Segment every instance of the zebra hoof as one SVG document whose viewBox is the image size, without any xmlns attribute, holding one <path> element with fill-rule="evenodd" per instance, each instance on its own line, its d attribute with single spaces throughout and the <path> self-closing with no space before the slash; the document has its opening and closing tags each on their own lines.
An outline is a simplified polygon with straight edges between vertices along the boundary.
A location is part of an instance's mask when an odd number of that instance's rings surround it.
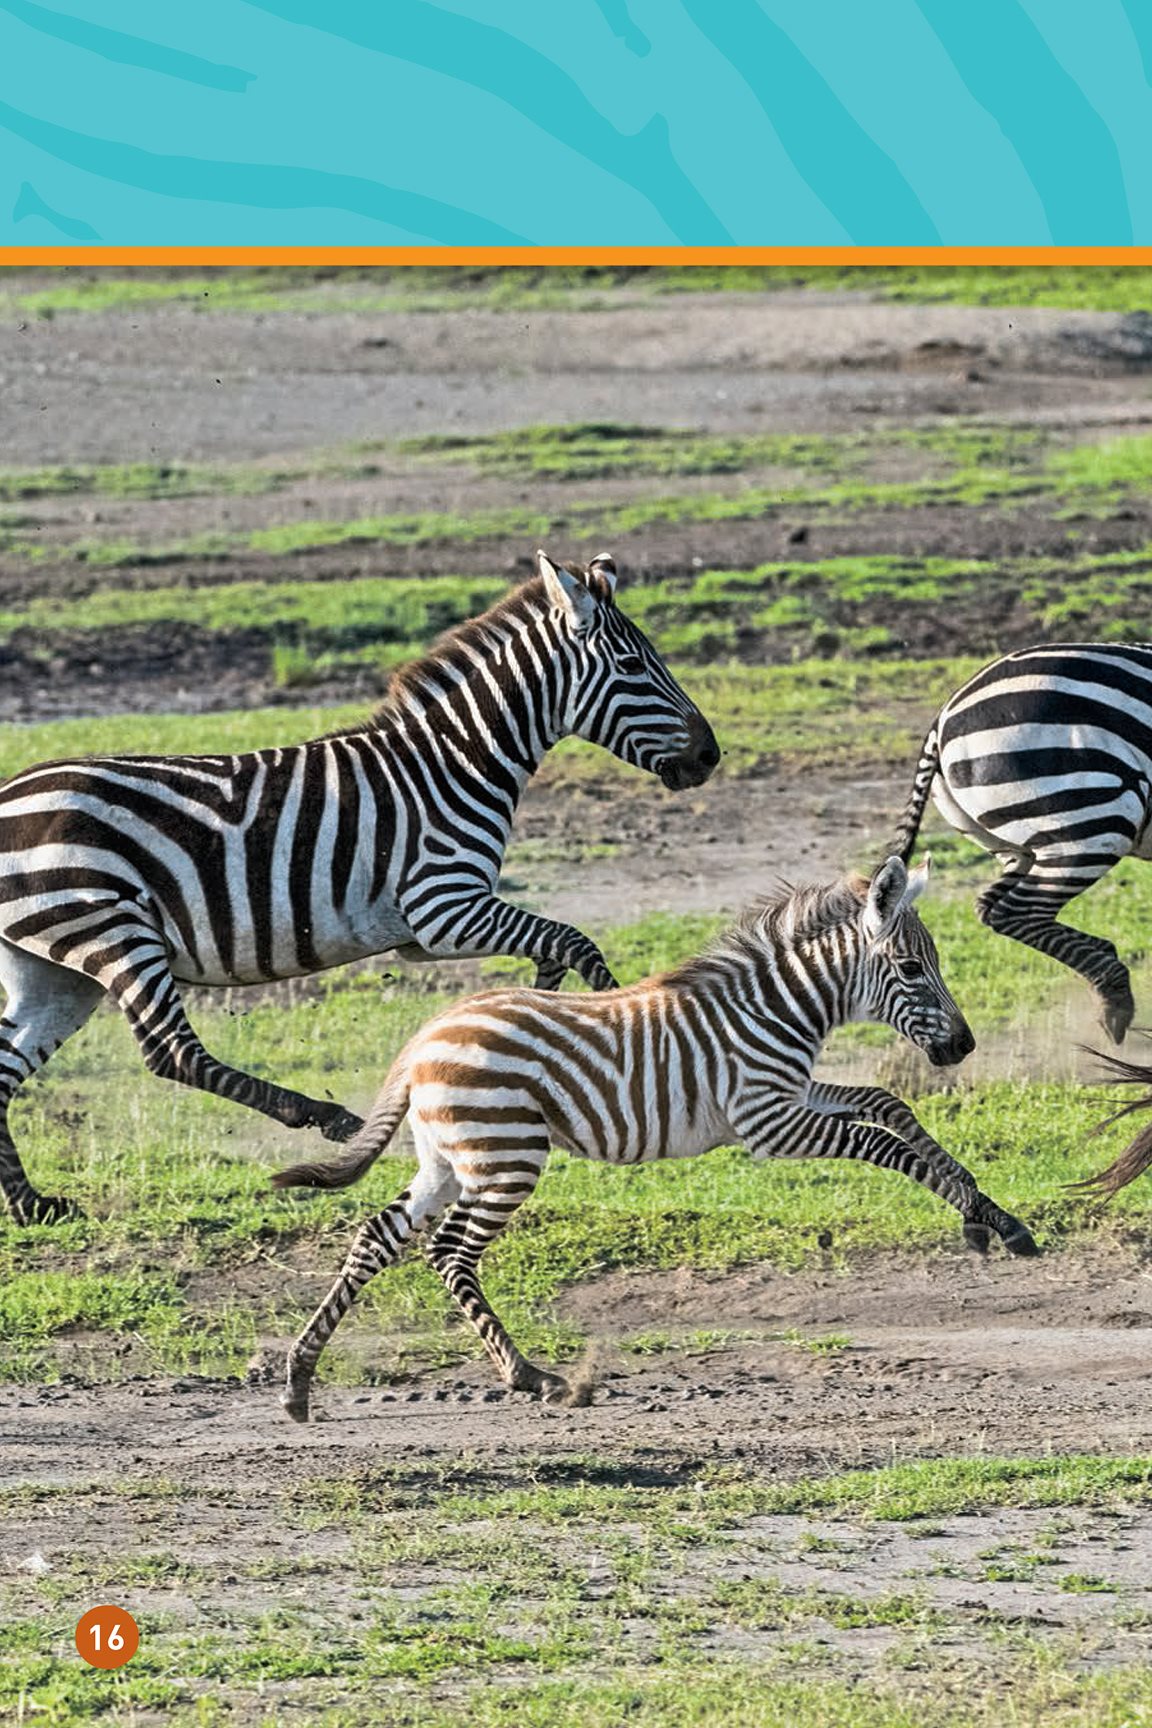
<svg viewBox="0 0 1152 1728">
<path fill-rule="evenodd" d="M 527 1392 L 540 1401 L 550 1405 L 562 1405 L 568 1403 L 571 1397 L 571 1388 L 565 1379 L 548 1371 L 539 1369 L 528 1362 L 518 1366 L 507 1383 L 510 1391 Z"/>
<path fill-rule="evenodd" d="M 1008 1252 L 1019 1257 L 1037 1257 L 1041 1252 L 1030 1231 L 1020 1223 L 1015 1228 L 1002 1238 L 1004 1248 Z"/>
<path fill-rule="evenodd" d="M 963 1227 L 963 1232 L 966 1244 L 980 1255 L 987 1255 L 991 1239 L 991 1232 L 987 1226 L 979 1223 L 966 1222 Z"/>
<path fill-rule="evenodd" d="M 324 1138 L 336 1142 L 345 1142 L 351 1140 L 363 1126 L 363 1119 L 340 1107 L 332 1117 L 321 1123 L 321 1131 Z"/>
<path fill-rule="evenodd" d="M 34 1195 L 25 1200 L 12 1203 L 11 1210 L 15 1222 L 20 1225 L 49 1224 L 83 1219 L 85 1215 L 76 1203 L 64 1197 Z"/>
<path fill-rule="evenodd" d="M 286 1391 L 281 1395 L 280 1402 L 282 1408 L 293 1421 L 300 1424 L 307 1424 L 309 1420 L 309 1398 L 307 1388 L 301 1393 Z"/>
</svg>

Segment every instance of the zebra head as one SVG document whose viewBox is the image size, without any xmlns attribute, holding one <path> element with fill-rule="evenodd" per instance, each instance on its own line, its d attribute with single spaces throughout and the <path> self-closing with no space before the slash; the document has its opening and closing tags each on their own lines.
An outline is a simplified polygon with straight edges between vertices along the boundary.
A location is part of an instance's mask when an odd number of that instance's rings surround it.
<svg viewBox="0 0 1152 1728">
<path fill-rule="evenodd" d="M 703 784 L 717 765 L 721 755 L 710 725 L 672 676 L 648 639 L 615 605 L 616 566 L 608 554 L 597 554 L 587 567 L 555 565 L 542 550 L 537 553 L 537 571 L 570 657 L 570 672 L 561 724 L 563 732 L 605 747 L 621 759 L 656 774 L 671 791 Z"/>
<path fill-rule="evenodd" d="M 934 941 L 913 906 L 928 885 L 929 857 L 912 872 L 894 855 L 881 866 L 869 884 L 859 923 L 865 944 L 859 1001 L 863 1016 L 887 1023 L 925 1052 L 935 1066 L 956 1064 L 976 1047 L 972 1032 L 943 980 Z"/>
</svg>

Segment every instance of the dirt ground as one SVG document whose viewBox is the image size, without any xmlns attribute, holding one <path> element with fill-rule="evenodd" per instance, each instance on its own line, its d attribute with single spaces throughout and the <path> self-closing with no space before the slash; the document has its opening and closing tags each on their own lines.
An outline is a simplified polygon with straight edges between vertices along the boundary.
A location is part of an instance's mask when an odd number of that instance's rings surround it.
<svg viewBox="0 0 1152 1728">
<path fill-rule="evenodd" d="M 541 1408 L 495 1387 L 485 1364 L 426 1374 L 386 1390 L 322 1390 L 316 1422 L 297 1429 L 278 1410 L 276 1384 L 150 1379 L 0 1389 L 0 1482 L 114 1488 L 125 1477 L 215 1483 L 223 1496 L 198 1510 L 196 1544 L 246 1556 L 273 1483 L 370 1471 L 376 1463 L 480 1458 L 495 1479 L 519 1480 L 525 1455 L 608 1457 L 616 1468 L 678 1482 L 711 1461 L 738 1460 L 777 1479 L 927 1455 L 1152 1450 L 1152 1262 L 1143 1246 L 1121 1240 L 1088 1252 L 1057 1251 L 1037 1262 L 896 1253 L 844 1270 L 614 1276 L 569 1292 L 560 1310 L 594 1338 L 595 1398 L 588 1409 Z M 848 431 L 874 423 L 983 413 L 1028 424 L 1136 429 L 1152 411 L 1146 370 L 1135 369 L 1115 315 L 879 305 L 843 296 L 683 298 L 597 312 L 371 315 L 196 314 L 182 308 L 26 323 L 2 332 L 0 463 L 264 458 L 360 439 L 596 419 L 756 431 Z M 540 865 L 532 898 L 544 910 L 595 926 L 658 909 L 736 908 L 780 877 L 820 876 L 866 858 L 904 799 L 907 775 L 898 763 L 862 784 L 841 776 L 712 784 L 683 800 L 590 790 L 530 794 L 518 838 L 561 842 L 566 831 L 610 842 L 612 855 L 572 869 Z M 220 667 L 192 630 L 141 644 L 140 665 L 61 660 L 48 672 L 14 647 L 0 676 L 0 718 L 239 705 L 269 697 L 254 659 Z M 780 557 L 792 520 L 649 530 L 615 551 L 646 569 Z M 496 542 L 439 552 L 354 548 L 291 560 L 299 576 L 473 568 L 516 576 L 532 548 Z M 957 551 L 960 521 L 945 510 L 853 527 L 853 549 Z M 1052 549 L 1054 525 L 988 512 L 966 553 Z M 671 1332 L 724 1331 L 729 1341 L 643 1359 L 622 1353 L 615 1340 L 648 1324 Z M 1076 548 L 1147 541 L 1147 522 L 1081 524 Z M 50 566 L 0 570 L 2 597 L 67 586 Z M 41 514 L 62 541 L 84 528 L 78 505 L 54 500 Z M 9 1556 L 51 1544 L 43 1530 L 15 1521 L 2 1544 Z M 831 556 L 841 529 L 815 530 L 805 556 Z M 364 508 L 399 508 L 384 476 Z M 171 525 L 186 531 L 198 501 L 173 504 Z M 94 1515 L 92 1542 L 112 1541 L 116 1521 Z M 791 1334 L 838 1339 L 825 1353 L 803 1348 Z M 1151 1527 L 1134 1520 L 1124 1541 L 1145 1549 Z M 1000 1534 L 1028 1539 L 1019 1516 L 1004 1515 Z M 957 651 L 942 620 L 939 652 Z M 868 1578 L 886 1576 L 874 1547 Z M 171 567 L 142 580 L 181 580 Z M 201 565 L 187 579 L 218 579 Z"/>
<path fill-rule="evenodd" d="M 970 1255 L 886 1255 L 850 1269 L 788 1274 L 756 1268 L 724 1276 L 688 1272 L 609 1276 L 569 1292 L 558 1308 L 599 1341 L 586 1368 L 597 1383 L 590 1408 L 552 1408 L 499 1388 L 485 1363 L 420 1376 L 388 1389 L 321 1389 L 313 1422 L 298 1428 L 278 1410 L 279 1341 L 270 1341 L 249 1385 L 193 1379 L 5 1389 L 0 1395 L 0 1456 L 6 1483 L 112 1484 L 129 1474 L 234 1484 L 356 1473 L 375 1463 L 471 1455 L 510 1468 L 518 1455 L 579 1453 L 681 1470 L 704 1459 L 739 1458 L 781 1477 L 890 1463 L 896 1457 L 979 1453 L 1032 1456 L 1091 1448 L 1121 1453 L 1152 1449 L 1152 1262 L 1144 1248 L 1118 1242 L 1106 1249 L 1053 1255 L 1035 1263 Z M 614 1340 L 650 1326 L 673 1335 L 723 1329 L 734 1341 L 645 1359 L 621 1354 Z M 805 1349 L 800 1338 L 832 1338 L 827 1354 Z"/>
<path fill-rule="evenodd" d="M 0 461 L 7 463 L 244 458 L 364 440 L 591 419 L 786 432 L 857 429 L 874 415 L 892 418 L 981 412 L 1030 420 L 1122 414 L 1148 397 L 1132 385 L 1129 323 L 1119 315 L 1055 310 L 878 304 L 857 296 L 671 296 L 636 307 L 624 292 L 605 296 L 605 310 L 441 313 L 197 313 L 184 307 L 9 322 L 4 341 Z M 20 279 L 6 274 L 5 287 L 18 293 Z"/>
</svg>

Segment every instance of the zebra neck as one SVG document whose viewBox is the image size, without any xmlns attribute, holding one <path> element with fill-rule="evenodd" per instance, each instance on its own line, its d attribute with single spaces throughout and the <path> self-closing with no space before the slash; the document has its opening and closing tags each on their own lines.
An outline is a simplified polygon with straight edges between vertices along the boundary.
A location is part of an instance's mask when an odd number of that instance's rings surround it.
<svg viewBox="0 0 1152 1728">
<path fill-rule="evenodd" d="M 810 1070 L 830 1032 L 848 1018 L 851 995 L 850 981 L 843 975 L 843 957 L 825 950 L 825 943 L 819 942 L 766 954 L 749 975 L 745 1010 L 755 1018 L 770 1022 L 787 1035 L 787 1042 L 798 1052 L 805 1051 L 804 1064 Z"/>
<path fill-rule="evenodd" d="M 562 705 L 559 669 L 548 642 L 534 639 L 531 653 L 524 630 L 511 634 L 491 635 L 480 648 L 472 644 L 467 655 L 447 654 L 417 664 L 400 677 L 398 689 L 378 711 L 368 732 L 387 750 L 406 744 L 417 749 L 424 764 L 441 763 L 454 784 L 464 791 L 474 788 L 499 797 L 511 813 L 546 752 L 565 732 L 557 714 Z"/>
</svg>

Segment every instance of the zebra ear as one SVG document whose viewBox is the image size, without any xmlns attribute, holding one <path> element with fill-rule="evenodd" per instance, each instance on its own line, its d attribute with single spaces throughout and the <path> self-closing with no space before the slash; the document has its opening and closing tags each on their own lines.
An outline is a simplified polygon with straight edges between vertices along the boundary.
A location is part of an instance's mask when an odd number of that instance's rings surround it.
<svg viewBox="0 0 1152 1728">
<path fill-rule="evenodd" d="M 595 614 L 596 600 L 584 581 L 561 565 L 554 564 L 542 549 L 536 552 L 536 569 L 544 582 L 549 601 L 553 608 L 567 615 L 574 632 L 578 634 L 586 630 Z"/>
<path fill-rule="evenodd" d="M 908 874 L 908 887 L 904 902 L 905 906 L 910 906 L 923 895 L 929 885 L 929 880 L 931 865 L 931 853 L 925 853 L 921 863 Z"/>
<path fill-rule="evenodd" d="M 862 919 L 862 927 L 867 940 L 873 944 L 879 942 L 890 932 L 906 903 L 909 890 L 909 881 L 907 869 L 899 857 L 891 855 L 876 873 L 870 884 Z"/>
<path fill-rule="evenodd" d="M 609 553 L 599 553 L 592 558 L 588 567 L 590 576 L 599 578 L 608 596 L 614 596 L 617 584 L 617 567 L 614 559 Z"/>
</svg>

